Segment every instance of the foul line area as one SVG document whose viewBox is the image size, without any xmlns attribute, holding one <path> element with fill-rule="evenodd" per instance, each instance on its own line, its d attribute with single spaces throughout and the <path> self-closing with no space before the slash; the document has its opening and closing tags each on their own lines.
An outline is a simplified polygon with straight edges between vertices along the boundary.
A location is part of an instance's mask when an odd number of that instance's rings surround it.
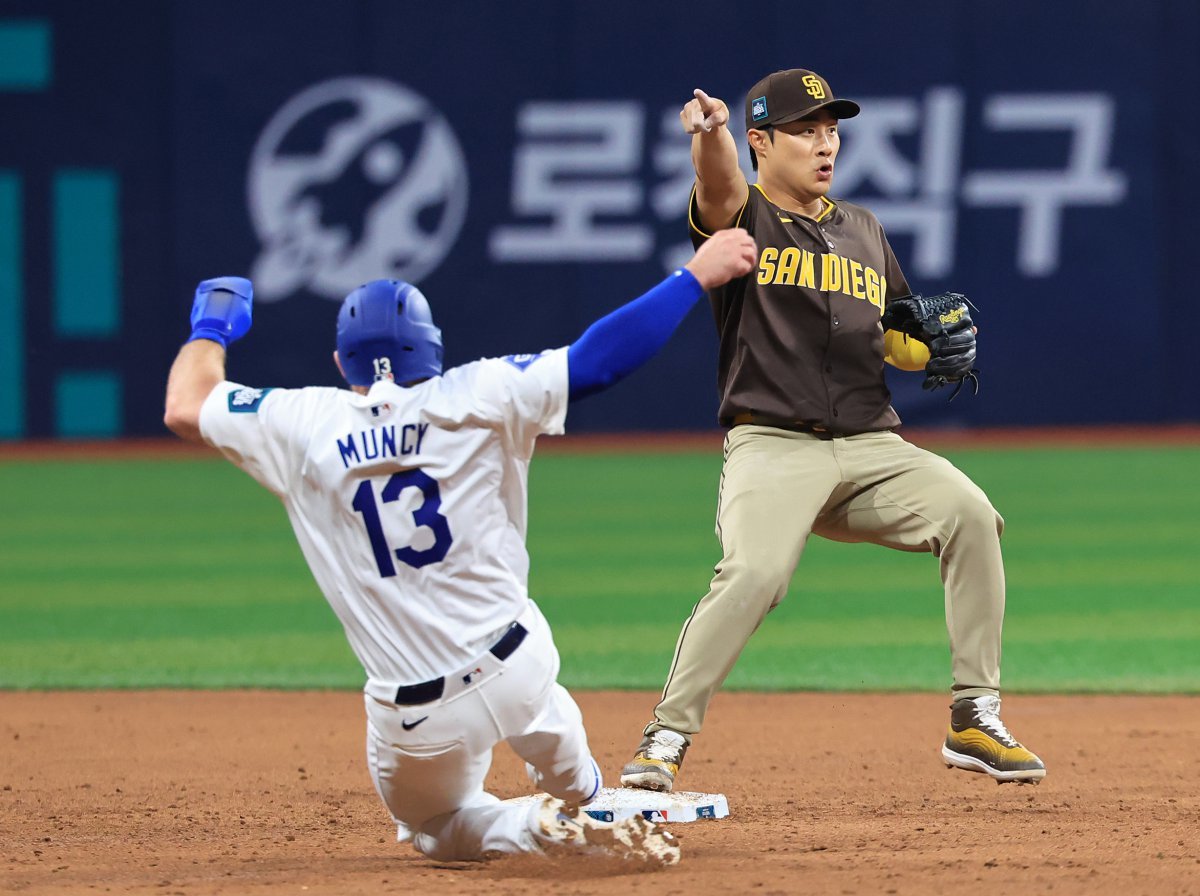
<svg viewBox="0 0 1200 896">
<path fill-rule="evenodd" d="M 1200 424 L 1175 424 L 1154 426 L 1134 425 L 963 429 L 902 428 L 898 431 L 909 441 L 932 450 L 1062 448 L 1098 448 L 1134 446 L 1200 446 Z M 0 442 L 0 463 L 61 460 L 186 459 L 216 457 L 215 450 L 169 437 L 108 440 L 35 440 Z M 629 454 L 721 451 L 724 430 L 715 429 L 696 432 L 647 432 L 592 434 L 545 437 L 538 442 L 538 454 Z"/>
</svg>

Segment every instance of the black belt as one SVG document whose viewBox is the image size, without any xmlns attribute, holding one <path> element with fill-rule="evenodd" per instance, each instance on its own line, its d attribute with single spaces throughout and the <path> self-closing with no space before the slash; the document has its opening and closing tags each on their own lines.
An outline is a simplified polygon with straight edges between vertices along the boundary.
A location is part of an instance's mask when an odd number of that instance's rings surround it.
<svg viewBox="0 0 1200 896">
<path fill-rule="evenodd" d="M 809 434 L 820 440 L 830 440 L 844 435 L 804 421 L 779 419 L 748 412 L 733 416 L 731 426 L 746 425 L 756 425 Z"/>
<path fill-rule="evenodd" d="M 397 690 L 394 702 L 399 705 L 417 705 L 427 703 L 441 698 L 445 687 L 444 676 L 418 684 L 401 686 Z M 500 661 L 506 660 L 520 645 L 528 634 L 527 629 L 518 622 L 513 622 L 502 637 L 489 648 L 489 652 Z"/>
</svg>

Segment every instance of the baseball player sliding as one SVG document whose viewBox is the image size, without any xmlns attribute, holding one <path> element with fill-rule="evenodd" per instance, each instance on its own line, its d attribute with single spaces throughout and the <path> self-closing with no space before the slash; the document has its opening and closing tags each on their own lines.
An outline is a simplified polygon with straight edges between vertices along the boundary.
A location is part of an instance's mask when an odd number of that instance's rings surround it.
<svg viewBox="0 0 1200 896">
<path fill-rule="evenodd" d="M 557 849 L 601 850 L 650 863 L 673 864 L 680 858 L 676 840 L 641 817 L 605 824 L 581 811 L 603 785 L 576 703 L 556 681 L 560 660 L 546 621 L 527 593 L 527 470 L 538 435 L 563 433 L 569 403 L 614 384 L 656 354 L 704 291 L 751 270 L 756 250 L 746 231 L 728 230 L 705 242 L 688 263 L 650 291 L 593 324 L 568 348 L 479 361 L 442 372 L 442 340 L 424 296 L 409 283 L 375 280 L 347 295 L 338 315 L 335 360 L 351 388 L 256 389 L 225 379 L 226 346 L 249 331 L 252 307 L 252 283 L 236 276 L 204 281 L 195 292 L 191 338 L 177 354 L 167 384 L 165 424 L 181 438 L 210 444 L 282 499 L 307 563 L 366 672 L 367 760 L 376 788 L 403 838 L 436 860 L 473 860 L 494 853 L 529 853 Z M 494 745 L 504 740 L 526 761 L 532 783 L 552 796 L 531 808 L 503 803 L 482 789 Z"/>
<path fill-rule="evenodd" d="M 947 461 L 911 445 L 892 431 L 900 424 L 883 377 L 884 362 L 926 373 L 927 388 L 975 380 L 975 332 L 963 296 L 908 299 L 908 285 L 878 220 L 865 208 L 829 198 L 840 141 L 837 120 L 858 115 L 859 105 L 835 96 L 827 81 L 809 70 L 773 72 L 753 87 L 746 99 L 745 122 L 758 182 L 751 187 L 740 169 L 726 104 L 698 90 L 680 112 L 697 176 L 688 217 L 694 245 L 703 246 L 721 227 L 744 227 L 758 243 L 754 270 L 716 288 L 710 296 L 719 334 L 720 423 L 727 428 L 716 530 L 724 553 L 710 587 L 683 627 L 661 699 L 633 760 L 622 770 L 623 785 L 670 791 L 692 738 L 701 728 L 709 702 L 767 612 L 782 601 L 810 533 L 845 542 L 868 542 L 937 556 L 944 586 L 953 678 L 950 725 L 940 753 L 949 766 L 985 773 L 999 781 L 1036 782 L 1046 774 L 1042 761 L 1013 738 L 999 717 L 1000 648 L 1005 591 L 1000 539 L 1003 522 L 981 490 Z"/>
</svg>

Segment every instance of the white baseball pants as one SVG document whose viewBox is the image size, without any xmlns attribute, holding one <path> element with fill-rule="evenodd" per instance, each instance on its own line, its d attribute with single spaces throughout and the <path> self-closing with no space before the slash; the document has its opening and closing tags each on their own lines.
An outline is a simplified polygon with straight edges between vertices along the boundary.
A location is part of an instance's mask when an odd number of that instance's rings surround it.
<svg viewBox="0 0 1200 896">
<path fill-rule="evenodd" d="M 504 740 L 525 760 L 534 785 L 568 802 L 587 803 L 602 787 L 601 773 L 590 752 L 580 710 L 570 694 L 555 681 L 561 664 L 548 624 L 532 601 L 520 620 L 529 633 L 519 647 L 502 663 L 488 653 L 466 671 L 484 668 L 483 679 L 464 690 L 448 689 L 441 699 L 421 705 L 397 705 L 366 695 L 368 763 L 376 789 L 397 824 L 401 841 L 411 835 L 416 850 L 438 861 L 482 859 L 489 853 L 540 852 L 533 830 L 535 808 L 506 805 L 483 789 L 495 745 Z"/>
</svg>

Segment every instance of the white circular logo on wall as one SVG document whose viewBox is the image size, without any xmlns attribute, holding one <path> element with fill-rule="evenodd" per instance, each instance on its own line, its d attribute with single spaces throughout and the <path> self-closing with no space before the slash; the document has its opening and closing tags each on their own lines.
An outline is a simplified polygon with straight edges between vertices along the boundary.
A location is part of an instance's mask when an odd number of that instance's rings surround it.
<svg viewBox="0 0 1200 896">
<path fill-rule="evenodd" d="M 441 263 L 455 242 L 466 216 L 468 183 L 465 156 L 449 124 L 423 97 L 400 85 L 379 78 L 347 77 L 319 83 L 291 98 L 270 120 L 253 149 L 248 180 L 249 207 L 254 226 L 263 247 L 252 269 L 256 298 L 275 302 L 303 288 L 336 301 L 365 281 L 382 278 L 419 281 Z"/>
</svg>

